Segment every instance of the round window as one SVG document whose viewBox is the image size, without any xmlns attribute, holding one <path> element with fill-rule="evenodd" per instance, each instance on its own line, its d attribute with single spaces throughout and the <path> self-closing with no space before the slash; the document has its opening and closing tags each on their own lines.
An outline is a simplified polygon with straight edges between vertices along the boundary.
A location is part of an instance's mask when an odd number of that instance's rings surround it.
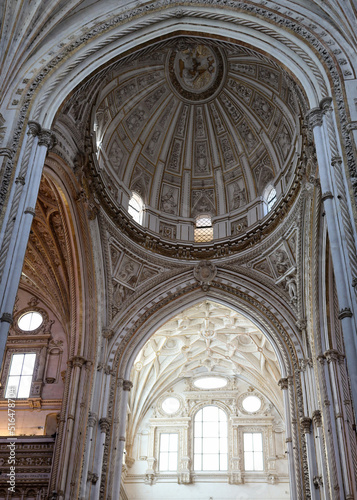
<svg viewBox="0 0 357 500">
<path fill-rule="evenodd" d="M 224 387 L 227 385 L 227 380 L 221 377 L 203 377 L 194 381 L 194 385 L 199 388 L 202 389 L 216 389 Z"/>
<path fill-rule="evenodd" d="M 261 407 L 261 400 L 256 396 L 250 395 L 252 396 L 247 396 L 242 402 L 243 407 L 246 412 L 252 413 L 257 412 Z"/>
<path fill-rule="evenodd" d="M 43 317 L 39 312 L 33 311 L 31 311 L 24 314 L 19 318 L 18 323 L 19 328 L 24 331 L 33 331 L 40 327 L 43 321 Z"/>
<path fill-rule="evenodd" d="M 175 397 L 167 397 L 162 403 L 162 408 L 165 413 L 169 414 L 173 414 L 177 412 L 180 407 L 180 401 Z"/>
</svg>

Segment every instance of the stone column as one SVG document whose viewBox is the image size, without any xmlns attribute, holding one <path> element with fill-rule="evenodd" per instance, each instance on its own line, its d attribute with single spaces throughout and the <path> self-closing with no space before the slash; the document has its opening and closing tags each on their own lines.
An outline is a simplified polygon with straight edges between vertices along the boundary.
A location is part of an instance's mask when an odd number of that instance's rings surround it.
<svg viewBox="0 0 357 500">
<path fill-rule="evenodd" d="M 313 427 L 314 433 L 316 454 L 317 466 L 317 475 L 313 478 L 314 482 L 315 488 L 320 488 L 322 499 L 329 499 L 328 484 L 328 473 L 326 467 L 325 457 L 324 450 L 324 441 L 322 429 L 322 416 L 320 410 L 315 410 L 312 415 Z"/>
<path fill-rule="evenodd" d="M 339 223 L 339 211 L 334 194 L 333 171 L 332 162 L 330 158 L 330 148 L 324 127 L 324 119 L 323 104 L 320 108 L 316 108 L 310 111 L 307 116 L 307 120 L 313 131 L 320 175 L 320 180 L 322 192 L 322 200 L 326 218 L 331 252 L 335 275 L 339 278 L 335 280 L 339 305 L 341 309 L 339 317 L 341 324 L 346 345 L 348 345 L 347 358 L 353 400 L 356 415 L 357 403 L 357 339 L 355 333 L 355 327 L 351 308 L 354 306 L 354 300 L 351 294 L 351 272 L 345 265 L 349 262 L 345 247 L 346 238 L 343 225 Z"/>
<path fill-rule="evenodd" d="M 133 385 L 130 380 L 123 380 L 122 387 L 122 392 L 120 404 L 121 410 L 121 417 L 118 422 L 119 442 L 115 444 L 117 445 L 117 450 L 115 458 L 115 464 L 113 489 L 113 493 L 112 498 L 115 499 L 120 497 L 121 475 L 122 468 L 123 462 L 123 456 L 125 445 L 126 412 L 128 401 L 130 391 Z"/>
<path fill-rule="evenodd" d="M 232 456 L 231 463 L 229 466 L 229 484 L 243 484 L 242 471 L 242 460 L 239 454 L 243 449 L 243 443 L 239 443 L 239 435 L 238 431 L 239 423 L 233 420 L 232 423 Z"/>
<path fill-rule="evenodd" d="M 68 401 L 67 420 L 64 434 L 62 444 L 64 448 L 64 458 L 62 462 L 62 478 L 60 481 L 60 489 L 58 492 L 58 497 L 66 499 L 66 491 L 70 489 L 69 481 L 67 481 L 67 476 L 68 478 L 70 473 L 68 465 L 70 458 L 70 452 L 73 452 L 72 443 L 76 409 L 77 405 L 77 398 L 80 379 L 81 370 L 86 361 L 82 356 L 75 356 L 68 361 L 68 366 L 72 369 L 71 376 L 71 389 L 70 391 L 71 395 Z"/>
<path fill-rule="evenodd" d="M 333 349 L 332 349 L 325 352 L 324 355 L 326 359 L 330 377 L 336 427 L 336 431 L 339 447 L 340 454 L 343 484 L 344 484 L 344 492 L 346 500 L 351 500 L 355 498 L 355 492 L 353 487 L 353 483 L 350 466 L 353 462 L 353 459 L 351 455 L 350 445 L 348 437 L 348 432 L 345 425 L 344 416 L 344 410 L 341 399 L 341 395 L 340 364 L 344 364 L 344 355 Z"/>
<path fill-rule="evenodd" d="M 290 489 L 291 500 L 298 500 L 297 487 L 295 469 L 295 464 L 293 443 L 292 434 L 292 424 L 291 420 L 292 416 L 292 412 L 290 407 L 289 394 L 289 377 L 284 377 L 286 378 L 282 378 L 277 382 L 283 392 L 284 407 L 285 411 L 286 431 L 286 440 L 288 460 L 289 473 Z"/>
<path fill-rule="evenodd" d="M 87 422 L 88 430 L 86 439 L 86 443 L 83 463 L 82 476 L 82 480 L 80 488 L 80 492 L 79 496 L 80 500 L 86 500 L 88 496 L 86 494 L 87 484 L 88 480 L 88 476 L 89 462 L 91 450 L 93 435 L 93 430 L 96 425 L 98 419 L 96 413 L 89 412 L 88 420 Z"/>
<path fill-rule="evenodd" d="M 17 292 L 29 235 L 34 215 L 43 166 L 47 150 L 53 147 L 56 143 L 55 135 L 50 131 L 43 129 L 37 122 L 28 122 L 28 138 L 20 152 L 15 174 L 15 181 L 10 191 L 7 208 L 5 212 L 0 235 L 0 348 L 0 367 L 2 363 L 9 327 L 12 322 L 12 313 Z"/>
<path fill-rule="evenodd" d="M 306 447 L 307 457 L 309 476 L 309 481 L 311 497 L 312 500 L 320 500 L 321 497 L 319 489 L 315 487 L 314 480 L 317 476 L 317 469 L 316 465 L 314 443 L 313 438 L 311 435 L 311 430 L 312 418 L 305 416 L 300 421 L 302 432 L 305 436 Z"/>
<path fill-rule="evenodd" d="M 186 425 L 184 425 L 179 436 L 181 440 L 182 444 L 181 449 L 181 457 L 179 466 L 178 479 L 179 484 L 191 484 L 191 474 L 190 467 L 191 459 L 189 455 L 189 439 L 188 435 L 189 429 L 189 420 L 188 418 Z"/>
</svg>

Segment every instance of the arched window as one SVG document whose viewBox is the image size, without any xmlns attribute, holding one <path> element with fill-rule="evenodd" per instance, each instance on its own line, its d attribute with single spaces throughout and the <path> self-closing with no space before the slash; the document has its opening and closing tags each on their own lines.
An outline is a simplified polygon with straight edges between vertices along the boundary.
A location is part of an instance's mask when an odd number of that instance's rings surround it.
<svg viewBox="0 0 357 500">
<path fill-rule="evenodd" d="M 136 193 L 133 193 L 133 194 L 129 202 L 128 211 L 128 212 L 133 218 L 137 223 L 142 224 L 143 213 L 144 205 L 142 198 Z"/>
<path fill-rule="evenodd" d="M 276 190 L 273 186 L 268 186 L 268 188 L 266 190 L 265 197 L 267 205 L 267 213 L 270 212 L 277 199 L 277 195 Z"/>
<path fill-rule="evenodd" d="M 208 242 L 213 240 L 213 233 L 212 220 L 210 214 L 202 214 L 196 217 L 196 225 L 194 234 L 194 238 L 195 242 L 199 243 L 203 243 Z"/>
<path fill-rule="evenodd" d="M 209 405 L 203 408 L 196 413 L 194 421 L 194 471 L 226 471 L 228 463 L 228 450 L 227 417 L 226 413 L 221 409 L 216 406 Z"/>
</svg>

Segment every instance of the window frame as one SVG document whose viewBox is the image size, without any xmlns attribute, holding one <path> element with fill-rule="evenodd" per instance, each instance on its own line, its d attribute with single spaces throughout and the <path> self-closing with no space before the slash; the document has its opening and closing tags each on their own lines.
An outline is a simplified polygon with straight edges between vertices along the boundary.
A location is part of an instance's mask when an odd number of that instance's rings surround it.
<svg viewBox="0 0 357 500">
<path fill-rule="evenodd" d="M 192 421 L 191 444 L 191 449 L 192 465 L 191 469 L 192 473 L 196 474 L 215 473 L 220 473 L 227 474 L 229 473 L 230 441 L 229 436 L 230 438 L 229 417 L 227 411 L 217 404 L 208 404 L 201 405 L 192 415 Z M 211 469 L 207 470 L 203 469 L 203 446 L 204 436 L 201 436 L 201 442 L 202 446 L 200 456 L 201 454 L 201 469 L 196 469 L 195 466 L 195 440 L 196 438 L 195 433 L 195 429 L 196 419 L 199 412 L 205 410 L 203 409 L 207 407 L 214 407 L 221 411 L 225 415 L 226 431 L 226 446 L 227 450 L 224 454 L 220 452 L 221 446 L 221 436 L 218 437 L 219 441 L 219 449 L 218 453 L 219 469 Z M 227 462 L 227 467 L 221 470 L 221 455 L 225 454 Z M 218 421 L 218 425 L 220 425 L 220 421 Z M 203 420 L 202 423 L 203 426 Z"/>
<path fill-rule="evenodd" d="M 268 184 L 264 191 L 263 197 L 265 204 L 265 215 L 266 215 L 271 212 L 273 208 L 277 201 L 277 192 L 276 187 L 272 184 Z M 274 196 L 270 200 L 269 198 L 272 192 L 274 192 Z"/>
<path fill-rule="evenodd" d="M 178 430 L 172 432 L 171 430 L 160 430 L 158 437 L 158 442 L 157 465 L 157 471 L 160 473 L 177 473 L 179 469 L 179 461 L 180 439 L 180 434 Z M 173 452 L 169 450 L 166 452 L 162 452 L 161 449 L 162 444 L 161 443 L 161 439 L 163 435 L 169 435 L 167 436 L 176 435 L 177 437 L 177 448 L 176 452 Z M 176 469 L 165 469 L 161 470 L 160 466 L 161 460 L 161 453 L 167 453 L 168 455 L 168 463 L 169 461 L 170 453 L 175 454 L 176 454 L 176 457 L 177 465 Z M 170 442 L 170 437 L 169 440 Z"/>
<path fill-rule="evenodd" d="M 212 241 L 213 241 L 214 237 L 213 232 L 213 225 L 212 218 L 211 214 L 201 214 L 197 215 L 195 220 L 194 237 L 194 242 L 197 243 L 208 243 Z M 206 219 L 210 221 L 210 225 L 199 225 L 199 221 Z M 206 231 L 209 230 L 209 233 L 208 238 L 205 238 L 205 231 Z"/>
<path fill-rule="evenodd" d="M 31 395 L 32 389 L 32 385 L 34 378 L 35 372 L 37 368 L 38 357 L 37 353 L 32 351 L 25 352 L 11 352 L 6 378 L 6 384 L 4 390 L 4 399 L 28 399 Z M 20 389 L 21 381 L 22 377 L 28 377 L 31 375 L 23 375 L 22 373 L 24 365 L 25 356 L 31 354 L 35 355 L 31 376 L 30 386 L 28 395 L 23 397 L 18 397 L 19 387 Z M 15 356 L 20 356 L 20 354 L 24 356 L 22 363 L 20 375 L 17 376 L 21 377 L 17 386 L 16 396 L 11 394 L 7 394 L 8 390 L 10 377 L 16 376 L 10 374 L 13 361 Z"/>
<path fill-rule="evenodd" d="M 128 205 L 128 213 L 135 222 L 142 226 L 143 224 L 143 217 L 145 205 L 144 206 L 144 201 L 141 196 L 137 193 L 133 191 L 132 195 L 129 200 Z M 132 204 L 132 200 L 133 200 L 137 203 L 140 208 L 138 211 Z M 137 218 L 134 216 L 130 209 L 134 210 L 137 214 Z"/>
</svg>

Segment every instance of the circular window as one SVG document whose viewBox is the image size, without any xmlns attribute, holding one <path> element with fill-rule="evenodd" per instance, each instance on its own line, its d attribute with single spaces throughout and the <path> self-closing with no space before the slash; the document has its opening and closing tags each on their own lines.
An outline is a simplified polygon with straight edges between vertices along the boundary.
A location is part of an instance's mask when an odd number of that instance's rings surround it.
<svg viewBox="0 0 357 500">
<path fill-rule="evenodd" d="M 194 385 L 199 388 L 202 389 L 216 389 L 225 387 L 227 384 L 227 380 L 221 377 L 203 377 L 194 381 Z"/>
<path fill-rule="evenodd" d="M 245 411 L 252 413 L 257 412 L 261 407 L 261 400 L 256 396 L 250 395 L 252 396 L 248 396 L 242 401 L 242 405 Z"/>
<path fill-rule="evenodd" d="M 175 397 L 167 397 L 162 403 L 162 408 L 165 413 L 169 414 L 173 414 L 177 412 L 180 407 L 180 401 Z"/>
<path fill-rule="evenodd" d="M 18 323 L 19 328 L 24 331 L 33 331 L 40 327 L 43 321 L 43 317 L 40 313 L 35 311 L 31 311 L 24 314 L 19 318 Z"/>
</svg>

